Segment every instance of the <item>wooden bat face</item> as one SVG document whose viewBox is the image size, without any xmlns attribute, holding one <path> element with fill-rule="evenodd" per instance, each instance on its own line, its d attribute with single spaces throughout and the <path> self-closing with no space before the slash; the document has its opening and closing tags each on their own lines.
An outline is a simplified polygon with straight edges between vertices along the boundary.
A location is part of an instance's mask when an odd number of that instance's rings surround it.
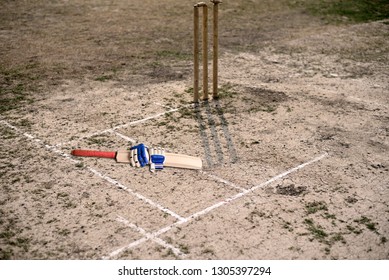
<svg viewBox="0 0 389 280">
<path fill-rule="evenodd" d="M 169 153 L 165 153 L 165 159 L 164 166 L 169 167 L 181 168 L 190 169 L 202 169 L 202 162 L 201 158 L 180 154 Z M 95 157 L 110 158 L 115 159 L 119 163 L 131 163 L 132 159 L 131 156 L 131 152 L 127 150 L 120 150 L 116 152 L 99 151 L 87 150 L 74 150 L 70 153 L 74 156 L 91 157 Z"/>
<path fill-rule="evenodd" d="M 201 169 L 202 167 L 202 162 L 201 158 L 186 155 L 180 154 L 169 153 L 165 153 L 165 159 L 164 166 L 171 167 L 181 168 L 192 169 Z M 131 161 L 131 154 L 129 151 L 125 150 L 119 150 L 116 154 L 116 161 L 120 163 L 130 163 Z"/>
</svg>

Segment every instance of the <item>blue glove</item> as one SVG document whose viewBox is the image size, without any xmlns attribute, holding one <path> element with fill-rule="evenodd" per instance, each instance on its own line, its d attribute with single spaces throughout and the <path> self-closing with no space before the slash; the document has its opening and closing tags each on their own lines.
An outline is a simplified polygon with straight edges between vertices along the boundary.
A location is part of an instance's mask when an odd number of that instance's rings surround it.
<svg viewBox="0 0 389 280">
<path fill-rule="evenodd" d="M 149 155 L 147 146 L 143 145 L 145 144 L 140 144 L 130 148 L 130 149 L 132 152 L 133 158 L 135 162 L 136 166 L 138 162 L 141 168 L 142 167 L 146 166 L 149 162 Z"/>
<path fill-rule="evenodd" d="M 149 152 L 150 152 L 150 171 L 153 172 L 156 170 L 162 170 L 164 166 L 163 166 L 165 159 L 164 153 L 165 155 L 164 149 L 158 148 L 157 149 L 151 148 Z"/>
</svg>

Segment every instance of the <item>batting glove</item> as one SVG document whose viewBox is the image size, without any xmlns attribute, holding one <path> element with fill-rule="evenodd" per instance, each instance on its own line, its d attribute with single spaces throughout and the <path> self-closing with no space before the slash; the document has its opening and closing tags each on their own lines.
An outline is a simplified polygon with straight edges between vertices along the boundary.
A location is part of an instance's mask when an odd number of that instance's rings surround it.
<svg viewBox="0 0 389 280">
<path fill-rule="evenodd" d="M 143 144 L 139 144 L 130 148 L 131 154 L 131 165 L 137 167 L 143 167 L 149 164 L 149 158 L 148 147 Z"/>
<path fill-rule="evenodd" d="M 165 155 L 164 149 L 160 148 L 150 148 L 149 153 L 150 151 L 150 170 L 151 172 L 155 172 L 157 170 L 163 170 L 163 166 L 165 159 Z"/>
</svg>

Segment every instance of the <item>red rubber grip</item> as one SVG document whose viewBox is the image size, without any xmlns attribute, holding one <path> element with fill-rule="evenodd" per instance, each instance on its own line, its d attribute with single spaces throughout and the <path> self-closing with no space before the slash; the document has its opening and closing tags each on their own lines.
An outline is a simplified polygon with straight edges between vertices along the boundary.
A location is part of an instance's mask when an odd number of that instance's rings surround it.
<svg viewBox="0 0 389 280">
<path fill-rule="evenodd" d="M 74 150 L 70 153 L 74 156 L 87 157 L 94 157 L 107 158 L 116 159 L 116 152 L 104 151 L 86 150 Z"/>
</svg>

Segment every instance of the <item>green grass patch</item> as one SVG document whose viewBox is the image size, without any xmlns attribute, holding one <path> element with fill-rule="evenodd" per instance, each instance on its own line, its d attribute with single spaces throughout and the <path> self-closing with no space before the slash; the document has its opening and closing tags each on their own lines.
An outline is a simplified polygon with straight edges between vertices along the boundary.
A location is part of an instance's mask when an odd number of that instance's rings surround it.
<svg viewBox="0 0 389 280">
<path fill-rule="evenodd" d="M 366 22 L 386 19 L 389 18 L 389 1 L 385 0 L 303 0 L 297 1 L 297 5 L 302 7 L 311 14 L 318 16 L 323 16 L 330 20 L 336 21 Z"/>
<path fill-rule="evenodd" d="M 313 201 L 315 202 L 310 202 L 305 205 L 305 207 L 307 214 L 313 214 L 319 211 L 327 211 L 328 209 L 326 203 L 322 201 Z"/>
<path fill-rule="evenodd" d="M 371 219 L 367 217 L 363 216 L 359 219 L 356 219 L 353 221 L 359 224 L 365 225 L 367 229 L 368 229 L 378 234 L 378 232 L 376 227 L 377 223 L 371 221 Z"/>
<path fill-rule="evenodd" d="M 326 239 L 328 235 L 321 226 L 315 225 L 315 223 L 310 219 L 305 219 L 305 224 L 306 224 L 309 231 L 313 236 L 316 239 L 322 242 Z"/>
<path fill-rule="evenodd" d="M 362 230 L 356 227 L 349 225 L 348 224 L 346 228 L 350 231 L 350 232 L 355 234 L 358 235 L 362 233 Z"/>
<path fill-rule="evenodd" d="M 185 60 L 191 59 L 192 58 L 192 54 L 179 51 L 166 50 L 156 51 L 156 56 L 159 58 L 166 59 Z"/>
<path fill-rule="evenodd" d="M 87 139 L 87 144 L 90 145 L 95 145 L 102 146 L 108 143 L 109 141 L 109 139 L 104 135 L 96 135 Z"/>
<path fill-rule="evenodd" d="M 100 76 L 96 78 L 95 77 L 95 81 L 105 82 L 106 81 L 112 80 L 114 77 L 113 75 L 102 75 Z"/>
<path fill-rule="evenodd" d="M 20 108 L 23 104 L 27 104 L 33 102 L 33 98 L 32 98 L 30 93 L 36 90 L 37 86 L 37 81 L 39 78 L 39 74 L 35 73 L 37 65 L 35 64 L 29 64 L 13 68 L 8 68 L 0 64 L 0 113 L 3 113 L 7 111 Z"/>
<path fill-rule="evenodd" d="M 228 84 L 223 84 L 218 90 L 218 95 L 219 99 L 224 99 L 233 98 L 238 93 L 234 90 L 234 86 L 232 84 L 226 83 Z"/>
</svg>

